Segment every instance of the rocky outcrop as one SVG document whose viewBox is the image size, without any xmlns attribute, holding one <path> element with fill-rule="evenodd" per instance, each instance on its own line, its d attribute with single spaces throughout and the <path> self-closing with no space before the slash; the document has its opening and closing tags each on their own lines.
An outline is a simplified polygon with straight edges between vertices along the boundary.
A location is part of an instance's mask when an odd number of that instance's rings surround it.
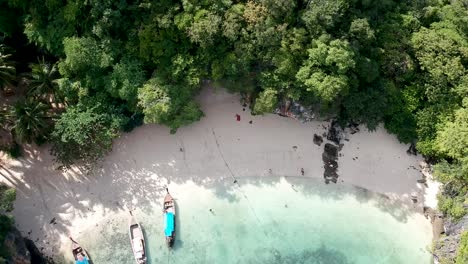
<svg viewBox="0 0 468 264">
<path fill-rule="evenodd" d="M 312 108 L 314 107 L 307 107 L 302 105 L 298 102 L 290 101 L 291 100 L 287 100 L 280 102 L 278 106 L 275 110 L 274 113 L 278 114 L 278 115 L 290 117 L 300 121 L 300 122 L 304 123 L 309 122 L 313 120 L 319 120 L 321 119 L 316 116 L 317 111 L 319 110 Z"/>
<path fill-rule="evenodd" d="M 449 220 L 451 219 L 446 219 L 444 223 L 444 234 L 440 238 L 435 241 L 434 246 L 434 263 L 455 263 L 456 256 L 460 241 L 461 233 L 464 231 L 468 230 L 468 215 L 467 215 L 457 222 Z"/>
<path fill-rule="evenodd" d="M 3 246 L 9 253 L 10 255 L 6 260 L 6 264 L 48 264 L 46 263 L 52 264 L 51 260 L 46 260 L 35 245 L 33 241 L 24 238 L 18 230 L 14 226 L 11 231 L 6 235 Z"/>
</svg>

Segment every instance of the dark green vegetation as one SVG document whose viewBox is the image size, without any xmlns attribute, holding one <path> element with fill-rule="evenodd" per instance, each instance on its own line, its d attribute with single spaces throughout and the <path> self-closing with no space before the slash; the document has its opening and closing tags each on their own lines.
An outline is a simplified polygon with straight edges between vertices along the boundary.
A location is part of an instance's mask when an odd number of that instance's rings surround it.
<svg viewBox="0 0 468 264">
<path fill-rule="evenodd" d="M 468 263 L 468 231 L 462 232 L 460 244 L 459 248 L 457 252 L 457 256 L 456 263 Z"/>
<path fill-rule="evenodd" d="M 7 249 L 3 246 L 7 234 L 13 226 L 14 221 L 12 217 L 4 214 L 13 210 L 13 203 L 16 198 L 16 192 L 14 189 L 6 187 L 5 185 L 0 185 L 0 263 L 4 263 L 5 260 L 10 254 Z"/>
<path fill-rule="evenodd" d="M 57 158 L 66 165 L 79 161 L 90 164 L 111 148 L 111 142 L 122 130 L 127 131 L 144 122 L 165 124 L 174 132 L 179 127 L 201 119 L 202 113 L 193 97 L 200 89 L 202 80 L 210 79 L 251 99 L 254 113 L 271 112 L 280 101 L 293 100 L 315 107 L 323 114 L 336 116 L 342 123 L 351 122 L 366 123 L 372 130 L 380 121 L 403 142 L 415 142 L 420 153 L 438 162 L 435 174 L 446 185 L 441 200 L 441 210 L 457 218 L 466 213 L 468 182 L 468 40 L 468 2 L 464 0 L 373 1 L 365 0 L 324 0 L 304 1 L 280 0 L 236 1 L 232 0 L 132 1 L 0 0 L 0 30 L 3 34 L 0 61 L 0 83 L 3 88 L 10 84 L 17 84 L 20 78 L 26 78 L 27 92 L 16 92 L 23 97 L 2 115 L 2 131 L 11 131 L 16 142 L 51 141 Z"/>
</svg>

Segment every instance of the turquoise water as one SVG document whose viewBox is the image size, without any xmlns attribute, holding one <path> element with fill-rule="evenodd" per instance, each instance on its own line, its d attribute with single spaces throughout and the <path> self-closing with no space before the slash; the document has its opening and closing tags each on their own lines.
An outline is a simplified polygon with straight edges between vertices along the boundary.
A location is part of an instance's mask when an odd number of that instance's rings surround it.
<svg viewBox="0 0 468 264">
<path fill-rule="evenodd" d="M 341 185 L 326 185 L 319 181 L 300 178 L 280 178 L 257 178 L 239 179 L 236 185 L 231 181 L 214 184 L 210 186 L 199 186 L 192 183 L 170 186 L 171 193 L 177 201 L 177 237 L 174 249 L 170 250 L 164 244 L 161 201 L 155 201 L 153 208 L 139 208 L 135 212 L 145 230 L 147 241 L 149 263 L 267 263 L 272 264 L 276 263 L 367 264 L 400 264 L 430 263 L 431 255 L 427 249 L 431 242 L 431 232 L 427 225 L 421 225 L 421 215 L 415 214 L 383 196 L 374 194 L 362 189 Z M 88 249 L 95 263 L 134 263 L 127 233 L 127 225 L 128 215 L 123 212 L 103 219 L 94 230 L 88 230 L 79 237 L 82 244 Z M 214 213 L 209 212 L 210 207 Z"/>
</svg>

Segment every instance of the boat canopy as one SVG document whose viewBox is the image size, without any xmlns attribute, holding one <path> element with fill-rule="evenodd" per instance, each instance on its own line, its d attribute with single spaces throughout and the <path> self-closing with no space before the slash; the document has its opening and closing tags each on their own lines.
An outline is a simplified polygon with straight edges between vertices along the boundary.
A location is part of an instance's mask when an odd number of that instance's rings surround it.
<svg viewBox="0 0 468 264">
<path fill-rule="evenodd" d="M 169 212 L 165 213 L 165 236 L 169 237 L 170 235 L 171 237 L 174 231 L 174 215 L 172 212 Z"/>
</svg>

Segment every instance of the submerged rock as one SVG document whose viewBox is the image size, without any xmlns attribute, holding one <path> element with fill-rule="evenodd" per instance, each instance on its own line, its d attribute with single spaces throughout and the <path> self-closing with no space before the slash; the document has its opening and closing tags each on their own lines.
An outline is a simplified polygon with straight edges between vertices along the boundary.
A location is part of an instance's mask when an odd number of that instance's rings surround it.
<svg viewBox="0 0 468 264">
<path fill-rule="evenodd" d="M 417 155 L 416 145 L 413 143 L 411 143 L 411 144 L 406 152 L 407 152 L 408 155 Z"/>
</svg>

